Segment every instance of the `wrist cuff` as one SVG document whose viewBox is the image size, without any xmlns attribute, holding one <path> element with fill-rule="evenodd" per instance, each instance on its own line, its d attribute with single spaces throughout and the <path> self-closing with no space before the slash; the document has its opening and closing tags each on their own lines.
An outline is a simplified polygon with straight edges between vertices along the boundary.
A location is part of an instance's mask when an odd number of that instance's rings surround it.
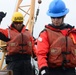
<svg viewBox="0 0 76 75">
<path fill-rule="evenodd" d="M 46 72 L 47 71 L 43 70 L 41 71 L 41 75 L 45 74 Z"/>
</svg>

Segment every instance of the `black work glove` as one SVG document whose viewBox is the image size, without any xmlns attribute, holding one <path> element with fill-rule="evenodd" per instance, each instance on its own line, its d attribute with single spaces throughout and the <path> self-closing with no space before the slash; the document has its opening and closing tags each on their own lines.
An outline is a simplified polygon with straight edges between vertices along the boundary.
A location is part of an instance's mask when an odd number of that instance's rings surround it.
<svg viewBox="0 0 76 75">
<path fill-rule="evenodd" d="M 42 67 L 39 71 L 39 75 L 50 75 L 49 72 L 49 71 L 48 67 Z"/>
<path fill-rule="evenodd" d="M 2 20 L 6 15 L 6 13 L 2 12 L 0 12 L 0 24 Z"/>
</svg>

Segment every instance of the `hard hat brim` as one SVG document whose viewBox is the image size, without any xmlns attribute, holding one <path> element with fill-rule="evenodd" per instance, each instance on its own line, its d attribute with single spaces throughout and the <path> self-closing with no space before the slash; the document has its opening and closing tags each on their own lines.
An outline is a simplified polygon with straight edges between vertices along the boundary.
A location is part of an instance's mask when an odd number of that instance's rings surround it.
<svg viewBox="0 0 76 75">
<path fill-rule="evenodd" d="M 59 13 L 50 13 L 48 10 L 47 14 L 48 16 L 53 17 L 58 17 L 66 15 L 69 11 L 69 9 L 66 9 L 65 12 Z"/>
</svg>

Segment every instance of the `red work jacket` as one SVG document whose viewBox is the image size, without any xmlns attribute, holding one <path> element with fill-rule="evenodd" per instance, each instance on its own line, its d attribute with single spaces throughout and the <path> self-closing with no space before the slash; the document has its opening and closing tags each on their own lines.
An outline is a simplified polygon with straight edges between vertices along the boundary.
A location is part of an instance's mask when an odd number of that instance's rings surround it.
<svg viewBox="0 0 76 75">
<path fill-rule="evenodd" d="M 75 54 L 76 56 L 75 50 L 76 52 L 76 44 L 74 42 L 75 39 L 74 38 L 76 38 L 76 30 L 73 29 L 73 30 L 68 29 L 70 28 L 61 30 L 53 28 L 49 26 L 46 26 L 47 30 L 46 28 L 45 31 L 41 32 L 39 38 L 38 39 L 37 46 L 38 50 L 37 48 L 37 53 L 38 63 L 39 69 L 45 66 L 53 67 L 62 66 L 63 59 L 62 52 L 63 54 L 66 50 L 70 50 L 67 52 L 69 52 L 66 57 L 66 60 L 72 61 L 65 66 L 74 67 L 76 66 L 76 65 L 75 61 L 76 63 L 76 58 Z M 73 34 L 73 38 L 71 36 L 71 34 Z M 66 49 L 66 45 L 68 45 L 67 47 Z M 66 41 L 68 39 L 67 43 Z M 67 39 L 65 38 L 67 37 Z M 74 54 L 74 58 L 73 56 Z"/>
<path fill-rule="evenodd" d="M 5 38 L 11 39 L 5 43 L 7 43 L 7 54 L 10 55 L 14 54 L 15 53 L 21 53 L 25 54 L 26 53 L 32 55 L 32 49 L 33 51 L 36 55 L 36 51 L 35 53 L 36 49 L 34 45 L 33 37 L 31 35 L 29 31 L 27 31 L 25 25 L 23 28 L 21 31 L 22 32 L 19 32 L 14 28 L 11 26 L 9 28 L 5 29 L 0 29 L 0 33 L 1 33 L 7 37 Z M 20 51 L 23 50 L 22 52 Z"/>
</svg>

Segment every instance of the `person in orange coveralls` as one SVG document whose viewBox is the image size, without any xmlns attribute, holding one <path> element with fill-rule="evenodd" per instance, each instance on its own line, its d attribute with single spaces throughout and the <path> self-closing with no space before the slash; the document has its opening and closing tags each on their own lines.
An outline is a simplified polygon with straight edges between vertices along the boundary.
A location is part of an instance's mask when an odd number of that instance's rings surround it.
<svg viewBox="0 0 76 75">
<path fill-rule="evenodd" d="M 50 18 L 52 22 L 53 23 L 45 25 L 45 28 L 40 32 L 37 42 L 37 55 L 38 65 L 39 71 L 39 75 L 76 75 L 75 71 L 76 63 L 76 31 L 75 27 L 69 24 L 64 23 L 64 19 L 66 16 L 66 15 L 69 11 L 68 7 L 67 9 L 65 3 L 61 0 L 54 0 L 50 3 L 49 8 L 47 12 L 47 15 L 51 17 Z"/>
<path fill-rule="evenodd" d="M 6 42 L 7 46 L 6 51 L 7 49 L 6 62 L 7 66 L 7 70 L 12 70 L 13 71 L 13 75 L 34 75 L 33 66 L 32 68 L 31 60 L 31 56 L 36 53 L 35 52 L 34 50 L 35 50 L 33 38 L 29 30 L 27 29 L 26 28 L 26 27 L 23 23 L 24 19 L 23 14 L 20 12 L 15 12 L 12 17 L 12 23 L 8 28 L 4 29 L 1 29 L 0 27 L 0 39 Z M 1 21 L 3 19 L 1 16 Z"/>
</svg>

